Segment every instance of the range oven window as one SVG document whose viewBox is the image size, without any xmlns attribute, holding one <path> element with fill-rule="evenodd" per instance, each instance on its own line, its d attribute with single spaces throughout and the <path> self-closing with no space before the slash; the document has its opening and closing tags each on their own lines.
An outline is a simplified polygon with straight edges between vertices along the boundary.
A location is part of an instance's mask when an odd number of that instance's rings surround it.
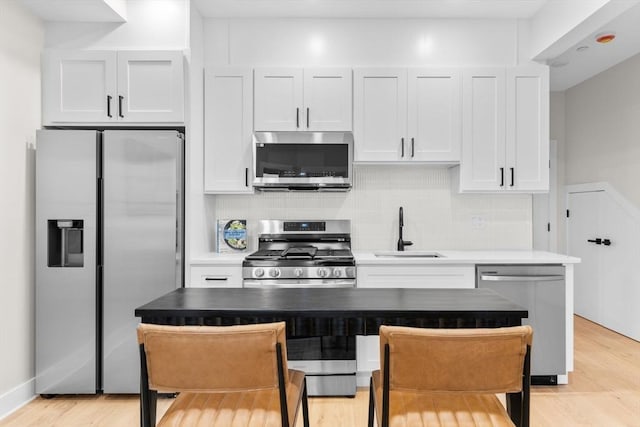
<svg viewBox="0 0 640 427">
<path fill-rule="evenodd" d="M 256 147 L 256 177 L 290 177 L 299 178 L 334 177 L 349 178 L 348 144 L 265 144 L 259 143 Z"/>
</svg>

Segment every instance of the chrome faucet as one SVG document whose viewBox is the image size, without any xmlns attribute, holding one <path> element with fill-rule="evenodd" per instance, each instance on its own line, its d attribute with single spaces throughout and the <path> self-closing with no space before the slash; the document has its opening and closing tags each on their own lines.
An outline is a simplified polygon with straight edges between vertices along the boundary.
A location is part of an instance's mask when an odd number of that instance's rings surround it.
<svg viewBox="0 0 640 427">
<path fill-rule="evenodd" d="M 403 228 L 404 224 L 403 217 L 403 207 L 399 207 L 399 238 L 397 244 L 397 250 L 400 251 L 404 251 L 405 246 L 410 246 L 414 243 L 412 242 L 403 240 Z"/>
</svg>

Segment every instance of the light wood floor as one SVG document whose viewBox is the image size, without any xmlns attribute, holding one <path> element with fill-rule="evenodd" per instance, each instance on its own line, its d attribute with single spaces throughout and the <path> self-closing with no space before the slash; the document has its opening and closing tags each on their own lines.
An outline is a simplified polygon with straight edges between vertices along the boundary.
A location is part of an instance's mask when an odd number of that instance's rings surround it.
<svg viewBox="0 0 640 427">
<path fill-rule="evenodd" d="M 619 426 L 640 427 L 640 343 L 617 334 L 581 318 L 575 317 L 575 370 L 570 376 L 570 385 L 550 387 L 532 386 L 531 427 L 554 426 L 586 426 L 609 427 Z M 71 427 L 91 426 L 102 427 L 126 427 L 138 425 L 138 396 L 104 396 L 59 396 L 49 400 L 37 398 L 0 422 L 0 427 L 43 427 L 48 426 Z M 310 415 L 311 427 L 349 427 L 366 426 L 368 399 L 368 390 L 359 390 L 355 398 L 310 398 Z M 160 398 L 158 402 L 158 419 L 173 400 Z"/>
</svg>

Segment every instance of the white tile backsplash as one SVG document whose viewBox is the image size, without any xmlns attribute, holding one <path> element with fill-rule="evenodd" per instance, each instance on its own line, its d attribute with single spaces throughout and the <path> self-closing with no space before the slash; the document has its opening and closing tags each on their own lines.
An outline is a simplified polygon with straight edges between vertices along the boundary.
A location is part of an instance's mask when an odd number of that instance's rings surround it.
<svg viewBox="0 0 640 427">
<path fill-rule="evenodd" d="M 352 245 L 354 250 L 394 250 L 398 235 L 398 207 L 404 206 L 404 238 L 413 241 L 412 250 L 477 249 L 530 249 L 532 245 L 532 199 L 530 195 L 474 194 L 458 194 L 451 186 L 449 169 L 420 165 L 355 165 L 354 170 L 354 184 L 351 191 L 343 193 L 257 192 L 253 195 L 225 195 L 207 196 L 208 225 L 210 234 L 210 250 L 215 251 L 215 219 L 220 218 L 232 218 L 247 219 L 252 251 L 256 243 L 256 222 L 262 219 L 350 219 L 352 223 Z"/>
</svg>

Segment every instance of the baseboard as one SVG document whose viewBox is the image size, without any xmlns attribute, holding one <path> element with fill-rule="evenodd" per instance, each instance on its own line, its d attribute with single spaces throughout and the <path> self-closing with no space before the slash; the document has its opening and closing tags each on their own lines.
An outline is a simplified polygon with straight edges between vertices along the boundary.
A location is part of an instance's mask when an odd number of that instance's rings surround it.
<svg viewBox="0 0 640 427">
<path fill-rule="evenodd" d="M 33 378 L 20 385 L 19 385 L 0 396 L 0 420 L 1 420 L 28 403 L 35 398 L 35 378 Z"/>
</svg>

